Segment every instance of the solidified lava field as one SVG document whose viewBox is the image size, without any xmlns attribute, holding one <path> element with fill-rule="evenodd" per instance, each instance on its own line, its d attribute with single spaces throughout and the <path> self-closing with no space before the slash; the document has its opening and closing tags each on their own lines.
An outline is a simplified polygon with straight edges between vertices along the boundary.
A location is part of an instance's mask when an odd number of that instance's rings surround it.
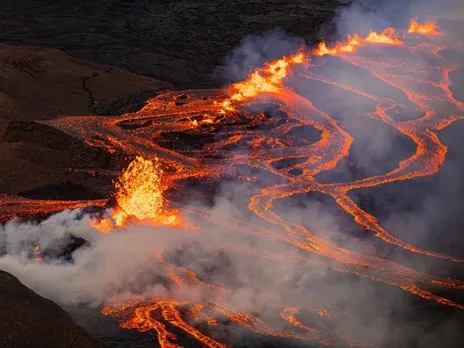
<svg viewBox="0 0 464 348">
<path fill-rule="evenodd" d="M 229 346 L 427 347 L 442 344 L 456 348 L 462 336 L 457 332 L 464 319 L 463 249 L 432 241 L 442 239 L 425 225 L 421 237 L 413 219 L 425 221 L 432 211 L 443 212 L 436 201 L 426 205 L 427 195 L 409 194 L 412 186 L 443 193 L 464 160 L 459 149 L 459 131 L 464 115 L 464 104 L 453 91 L 460 90 L 457 61 L 443 52 L 462 50 L 462 43 L 453 42 L 445 23 L 411 21 L 409 28 L 350 35 L 344 42 L 322 43 L 315 49 L 302 49 L 256 70 L 246 79 L 223 89 L 213 89 L 160 92 L 138 111 L 117 116 L 72 116 L 34 122 L 34 127 L 50 127 L 102 152 L 100 157 L 109 164 L 112 156 L 126 159 L 129 164 L 114 182 L 114 194 L 108 200 L 95 194 L 94 200 L 33 199 L 41 192 L 27 192 L 20 197 L 2 196 L 1 215 L 4 222 L 14 216 L 42 218 L 66 209 L 84 209 L 76 219 L 88 219 L 88 227 L 99 236 L 88 244 L 76 243 L 81 256 L 70 257 L 64 265 L 56 264 L 56 257 L 39 243 L 31 246 L 31 264 L 39 270 L 80 267 L 85 248 L 119 237 L 134 253 L 121 256 L 121 267 L 132 262 L 125 258 L 143 259 L 143 274 L 131 268 L 123 283 L 105 288 L 104 304 L 97 310 L 68 308 L 79 323 L 111 346 L 159 346 L 167 348 L 182 346 L 224 347 Z M 138 254 L 137 231 L 152 251 Z M 396 202 L 405 202 L 395 220 L 391 218 Z M 88 302 L 84 286 L 74 296 Z M 460 166 L 448 169 L 450 153 Z M 444 229 L 436 218 L 436 231 Z M 96 176 L 105 174 L 88 168 Z M 52 187 L 45 192 L 53 198 Z M 452 232 L 449 239 L 460 238 Z"/>
</svg>

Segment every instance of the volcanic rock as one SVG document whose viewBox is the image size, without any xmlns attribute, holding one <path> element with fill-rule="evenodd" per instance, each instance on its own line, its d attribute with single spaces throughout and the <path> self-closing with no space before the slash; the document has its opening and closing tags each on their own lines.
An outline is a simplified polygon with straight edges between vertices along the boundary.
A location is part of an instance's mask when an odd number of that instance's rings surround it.
<svg viewBox="0 0 464 348">
<path fill-rule="evenodd" d="M 0 118 L 14 120 L 49 119 L 57 116 L 68 115 L 92 115 L 94 107 L 115 101 L 123 97 L 146 90 L 172 88 L 171 84 L 152 78 L 137 75 L 121 69 L 107 66 L 103 66 L 74 58 L 58 50 L 32 46 L 13 46 L 0 44 L 0 108 Z"/>
<path fill-rule="evenodd" d="M 342 1 L 332 0 L 271 0 L 263 1 L 237 0 L 233 1 L 203 0 L 154 1 L 112 0 L 61 1 L 45 0 L 4 0 L 0 13 L 0 41 L 16 45 L 37 44 L 62 50 L 79 58 L 128 69 L 135 73 L 150 76 L 174 83 L 179 88 L 199 88 L 216 86 L 224 81 L 213 74 L 217 66 L 224 62 L 224 58 L 247 36 L 279 28 L 294 35 L 302 37 L 308 42 L 313 43 L 321 25 L 330 20 Z"/>
<path fill-rule="evenodd" d="M 88 199 L 105 198 L 112 187 L 111 182 L 112 177 L 119 172 L 125 161 L 116 154 L 110 155 L 106 150 L 92 147 L 83 142 L 49 126 L 31 121 L 10 121 L 0 120 L 0 168 L 0 193 L 19 194 L 26 193 L 22 196 L 29 198 L 54 199 Z"/>
<path fill-rule="evenodd" d="M 136 75 L 122 69 L 104 66 L 74 58 L 58 50 L 32 46 L 20 47 L 0 44 L 0 135 L 0 166 L 2 170 L 0 174 L 0 192 L 11 194 L 26 192 L 25 197 L 49 199 L 92 199 L 106 197 L 111 186 L 112 175 L 120 170 L 118 155 L 112 157 L 104 150 L 91 147 L 85 143 L 51 127 L 31 121 L 52 118 L 63 115 L 93 115 L 108 105 L 118 104 L 121 99 L 136 93 L 144 95 L 144 91 L 148 91 L 152 94 L 161 89 L 172 88 L 171 84 L 152 78 Z M 97 169 L 105 170 L 107 175 L 103 175 Z M 64 186 L 73 190 L 66 190 Z"/>
<path fill-rule="evenodd" d="M 95 348 L 103 347 L 102 343 L 93 338 L 83 329 L 75 324 L 66 312 L 53 302 L 42 297 L 26 287 L 16 278 L 8 273 L 0 271 L 0 346 L 6 348 Z"/>
<path fill-rule="evenodd" d="M 0 17 L 0 41 L 7 44 L 0 44 L 0 160 L 0 192 L 32 198 L 55 199 L 92 199 L 107 196 L 111 187 L 111 180 L 125 162 L 114 155 L 110 156 L 56 130 L 28 121 L 48 119 L 63 115 L 114 115 L 137 110 L 160 89 L 169 89 L 174 86 L 190 88 L 221 85 L 225 80 L 214 77 L 218 66 L 224 63 L 224 59 L 241 40 L 251 34 L 259 34 L 278 27 L 312 42 L 320 24 L 330 19 L 339 3 L 335 1 L 244 1 L 147 1 L 137 2 L 123 0 L 70 2 L 40 1 L 7 1 L 2 6 Z M 43 45 L 47 47 L 27 46 L 15 46 L 10 45 Z"/>
</svg>

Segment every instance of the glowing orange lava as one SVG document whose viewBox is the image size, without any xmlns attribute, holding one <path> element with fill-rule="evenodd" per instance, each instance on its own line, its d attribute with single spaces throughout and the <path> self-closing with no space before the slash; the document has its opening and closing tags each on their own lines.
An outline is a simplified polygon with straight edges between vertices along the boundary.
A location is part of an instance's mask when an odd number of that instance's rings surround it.
<svg viewBox="0 0 464 348">
<path fill-rule="evenodd" d="M 259 69 L 254 72 L 244 81 L 236 83 L 229 87 L 230 91 L 234 91 L 228 100 L 227 100 L 222 104 L 226 111 L 231 109 L 231 101 L 242 101 L 246 99 L 255 97 L 262 93 L 279 93 L 282 88 L 282 81 L 288 76 L 290 64 L 303 64 L 306 58 L 302 52 L 299 52 L 294 55 L 280 59 L 271 63 L 267 63 L 263 69 Z"/>
<path fill-rule="evenodd" d="M 166 202 L 163 196 L 164 188 L 162 182 L 162 176 L 163 172 L 159 166 L 158 159 L 148 160 L 138 156 L 129 165 L 123 172 L 116 183 L 116 199 L 117 205 L 111 213 L 111 218 L 106 218 L 96 222 L 93 226 L 103 232 L 107 232 L 116 227 L 123 227 L 129 220 L 140 221 L 154 225 L 162 225 L 177 226 L 181 223 L 176 210 L 170 210 L 166 208 Z"/>
<path fill-rule="evenodd" d="M 33 253 L 35 256 L 34 260 L 37 261 L 43 261 L 43 256 L 42 258 L 40 248 L 37 244 L 34 248 L 34 252 Z"/>
<path fill-rule="evenodd" d="M 337 55 L 345 53 L 351 53 L 355 51 L 359 47 L 371 44 L 394 45 L 403 45 L 403 42 L 399 38 L 398 33 L 392 28 L 388 28 L 383 30 L 380 34 L 372 30 L 365 38 L 361 38 L 359 34 L 348 35 L 346 42 L 338 42 L 332 47 L 327 46 L 326 42 L 322 41 L 317 48 L 312 53 L 317 56 L 332 55 Z"/>
<path fill-rule="evenodd" d="M 199 178 L 216 182 L 225 175 L 257 186 L 247 204 L 248 208 L 263 224 L 233 218 L 221 212 L 216 215 L 200 207 L 186 208 L 181 211 L 198 219 L 198 225 L 191 225 L 195 233 L 217 237 L 222 231 L 228 235 L 244 234 L 288 245 L 293 252 L 259 250 L 246 243 L 211 245 L 202 245 L 203 249 L 224 250 L 248 257 L 259 258 L 273 265 L 277 263 L 301 267 L 330 269 L 356 275 L 366 280 L 394 287 L 415 296 L 447 306 L 464 309 L 464 304 L 447 298 L 439 288 L 464 291 L 464 282 L 438 275 L 424 273 L 377 252 L 377 244 L 352 248 L 338 244 L 329 234 L 316 234 L 292 216 L 273 210 L 274 203 L 296 195 L 314 192 L 327 196 L 365 232 L 391 248 L 421 260 L 439 258 L 446 262 L 464 263 L 463 259 L 420 248 L 406 242 L 386 228 L 374 215 L 367 212 L 349 195 L 350 191 L 432 175 L 438 172 L 445 161 L 448 148 L 439 140 L 438 131 L 464 118 L 464 104 L 456 100 L 451 92 L 449 75 L 456 67 L 437 53 L 443 48 L 431 39 L 420 37 L 408 41 L 408 34 L 437 35 L 435 22 L 420 24 L 414 19 L 405 33 L 389 28 L 379 33 L 372 31 L 364 37 L 358 34 L 349 35 L 346 41 L 329 45 L 322 41 L 317 49 L 276 60 L 255 71 L 244 81 L 233 84 L 226 90 L 203 90 L 161 93 L 138 112 L 114 117 L 65 117 L 43 122 L 96 146 L 136 157 L 116 182 L 116 204 L 109 217 L 94 223 L 100 231 L 109 231 L 137 220 L 150 224 L 187 227 L 180 220 L 178 211 L 169 208 L 165 195 L 167 189 L 182 191 L 177 182 L 183 179 Z M 278 303 L 276 314 L 290 329 L 275 328 L 258 314 L 229 310 L 227 301 L 231 293 L 224 284 L 216 284 L 203 274 L 177 264 L 164 255 L 168 250 L 153 250 L 153 257 L 165 272 L 166 294 L 164 298 L 131 298 L 130 304 L 120 302 L 103 308 L 102 313 L 120 318 L 122 327 L 157 333 L 160 346 L 167 348 L 178 347 L 177 337 L 170 330 L 173 326 L 207 347 L 224 347 L 223 343 L 206 335 L 195 323 L 216 326 L 223 320 L 263 335 L 312 341 L 326 346 L 340 339 L 352 346 L 370 346 L 350 338 L 328 333 L 304 321 L 303 309 L 312 311 L 321 322 L 340 314 L 352 317 L 333 308 L 305 308 L 307 299 L 294 298 L 295 304 L 285 305 Z M 312 80 L 373 104 L 370 111 L 352 116 L 377 121 L 415 143 L 415 152 L 388 171 L 380 174 L 337 182 L 320 181 L 318 174 L 331 171 L 349 157 L 354 138 L 348 123 L 320 110 L 310 99 L 314 94 L 303 95 L 289 78 L 290 74 L 300 80 Z M 311 60 L 327 62 L 326 55 L 335 56 L 345 64 L 364 70 L 378 82 L 400 93 L 404 99 L 397 101 L 372 91 L 370 86 L 357 86 L 331 79 L 310 66 Z M 248 113 L 243 106 L 261 102 L 259 96 L 286 114 L 281 119 Z M 384 45 L 386 51 L 400 45 L 402 53 L 383 59 L 377 55 L 358 54 L 357 48 L 371 45 Z M 315 142 L 289 136 L 296 127 L 312 127 L 321 134 Z M 401 104 L 424 115 L 411 120 L 394 119 L 391 114 Z M 272 180 L 261 183 L 259 174 L 242 175 L 235 169 L 241 165 L 278 177 L 279 184 Z M 179 300 L 176 293 L 200 289 L 207 294 L 204 299 L 190 303 Z M 85 205 L 80 201 L 64 203 L 57 201 L 49 204 L 50 211 L 65 207 L 78 208 Z M 284 285 L 292 283 L 292 274 L 284 267 L 277 277 Z M 175 146 L 161 146 L 166 134 L 174 134 Z M 16 198 L 13 203 L 22 202 L 26 211 L 37 202 Z M 164 173 L 157 159 L 150 160 L 155 154 L 163 164 L 170 166 L 169 175 Z M 422 56 L 435 63 L 429 67 L 416 63 Z M 188 145 L 184 148 L 178 144 L 185 133 Z M 291 162 L 287 167 L 276 166 L 282 159 Z M 8 205 L 0 201 L 0 209 L 7 211 Z M 207 143 L 199 144 L 201 135 L 208 139 Z M 232 151 L 240 146 L 246 147 L 246 151 Z M 255 130 L 260 125 L 266 126 L 265 131 Z M 173 251 L 186 251 L 183 245 Z M 180 97 L 186 102 L 176 103 Z"/>
<path fill-rule="evenodd" d="M 408 29 L 408 33 L 414 33 L 424 35 L 438 35 L 439 33 L 437 30 L 436 22 L 432 21 L 428 21 L 423 24 L 418 23 L 417 20 L 413 19 L 410 22 Z"/>
<path fill-rule="evenodd" d="M 184 321 L 178 307 L 181 304 L 175 301 L 157 300 L 150 304 L 141 304 L 134 307 L 128 306 L 114 306 L 116 307 L 107 306 L 102 309 L 102 313 L 106 315 L 114 315 L 120 313 L 128 317 L 121 322 L 121 327 L 131 329 L 136 329 L 142 332 L 149 331 L 156 331 L 159 343 L 162 348 L 180 348 L 181 346 L 173 342 L 177 339 L 175 335 L 168 331 L 165 325 L 159 320 L 154 319 L 153 315 L 155 311 L 159 311 L 164 320 L 175 326 L 191 336 L 204 346 L 211 348 L 225 348 L 226 345 L 216 341 L 205 335 Z M 195 306 L 191 311 L 195 314 Z"/>
<path fill-rule="evenodd" d="M 343 210 L 353 216 L 355 222 L 385 242 L 415 253 L 462 263 L 461 259 L 417 248 L 395 237 L 382 227 L 376 218 L 360 208 L 347 194 L 351 190 L 380 185 L 384 183 L 409 179 L 436 173 L 445 159 L 446 151 L 433 130 L 442 129 L 462 117 L 431 112 L 433 98 L 440 98 L 464 115 L 464 107 L 451 96 L 447 74 L 453 69 L 444 64 L 443 72 L 433 84 L 437 87 L 437 96 L 424 95 L 409 89 L 400 76 L 414 73 L 414 67 L 402 62 L 389 64 L 356 56 L 357 48 L 370 45 L 401 46 L 405 45 L 396 29 L 388 28 L 380 33 L 372 31 L 364 38 L 357 34 L 349 35 L 346 41 L 329 46 L 324 41 L 306 57 L 302 52 L 265 64 L 264 68 L 257 69 L 244 81 L 233 84 L 227 89 L 228 97 L 203 106 L 209 113 L 219 108 L 219 113 L 232 117 L 237 111 L 236 107 L 263 96 L 281 106 L 290 118 L 304 125 L 311 125 L 321 131 L 321 139 L 315 144 L 297 147 L 281 138 L 257 136 L 246 141 L 253 149 L 246 157 L 238 154 L 228 159 L 231 164 L 249 163 L 286 179 L 288 183 L 266 187 L 251 197 L 248 207 L 255 215 L 268 222 L 282 227 L 285 233 L 281 234 L 268 231 L 242 228 L 240 223 L 229 220 L 218 220 L 199 212 L 200 217 L 206 221 L 245 233 L 251 233 L 277 239 L 293 245 L 301 251 L 319 254 L 339 262 L 342 266 L 330 265 L 332 269 L 342 272 L 350 272 L 364 278 L 394 286 L 426 299 L 446 305 L 464 309 L 464 305 L 452 301 L 421 288 L 418 284 L 427 284 L 447 288 L 464 289 L 464 284 L 456 280 L 424 274 L 383 258 L 362 254 L 335 246 L 331 241 L 314 235 L 304 227 L 286 219 L 272 211 L 273 201 L 297 194 L 314 191 L 332 196 Z M 384 100 L 369 92 L 310 73 L 301 76 L 343 89 L 377 103 L 376 111 L 367 117 L 379 119 L 412 139 L 417 145 L 416 153 L 410 158 L 399 163 L 397 168 L 388 173 L 351 182 L 331 183 L 318 183 L 314 176 L 323 171 L 330 171 L 343 159 L 348 156 L 353 139 L 347 131 L 330 116 L 319 110 L 308 100 L 285 86 L 285 79 L 292 73 L 291 66 L 311 61 L 311 56 L 337 55 L 350 64 L 363 68 L 380 80 L 402 91 L 417 108 L 427 110 L 425 118 L 411 121 L 394 121 L 386 112 L 397 103 Z M 211 325 L 217 325 L 217 319 L 203 311 L 208 308 L 219 313 L 235 324 L 265 335 L 310 340 L 326 345 L 339 338 L 306 325 L 296 317 L 299 311 L 295 306 L 281 310 L 280 317 L 304 333 L 270 328 L 258 317 L 244 312 L 229 312 L 223 302 L 228 291 L 214 284 L 205 283 L 195 272 L 171 264 L 159 253 L 157 257 L 166 269 L 166 275 L 176 290 L 195 284 L 211 291 L 217 302 L 182 304 L 174 300 L 157 299 L 127 307 L 122 311 L 105 309 L 103 313 L 119 316 L 124 312 L 122 326 L 143 331 L 154 330 L 162 347 L 177 347 L 176 338 L 159 319 L 154 319 L 153 313 L 157 310 L 166 321 L 194 337 L 205 346 L 220 348 L 222 344 L 204 335 L 186 321 L 178 307 L 188 308 L 192 316 Z M 128 188 L 118 185 L 118 204 L 112 218 L 123 225 L 131 214 L 140 220 L 167 221 L 164 217 L 176 215 L 165 211 L 159 173 L 154 162 L 139 159 L 133 167 L 144 168 L 136 171 L 128 169 L 122 177 Z M 220 154 L 225 147 L 242 142 L 250 133 L 233 131 L 228 138 L 207 146 L 208 155 Z M 434 23 L 420 25 L 413 19 L 407 33 L 436 34 Z M 267 253 L 261 256 L 266 259 L 309 264 L 315 262 L 305 257 L 292 258 L 282 255 Z M 213 176 L 224 167 L 199 168 L 194 161 L 190 176 Z M 274 161 L 290 157 L 306 159 L 290 167 L 279 170 L 270 167 Z M 190 127 L 197 128 L 201 125 L 214 124 L 212 117 L 190 120 Z M 138 179 L 137 172 L 148 172 L 151 184 L 146 188 Z M 330 318 L 333 309 L 314 309 L 320 318 Z M 200 104 L 184 106 L 183 112 L 197 112 Z M 243 248 L 233 250 L 257 256 L 256 251 Z M 344 337 L 352 346 L 369 346 Z M 289 175 L 290 170 L 302 169 L 302 175 Z M 278 151 L 260 149 L 267 144 Z M 283 282 L 290 282 L 289 275 L 282 274 Z M 433 48 L 426 53 L 437 56 L 437 50 Z M 185 163 L 185 159 L 178 157 L 176 164 Z M 141 202 L 146 200 L 149 204 L 140 209 Z M 290 128 L 282 126 L 282 136 Z M 240 177 L 254 183 L 255 178 Z M 400 73 L 395 72 L 400 66 L 405 70 Z M 167 115 L 174 111 L 164 107 Z M 159 106 L 160 101 L 153 101 L 153 105 Z M 391 67 L 397 75 L 388 72 Z M 170 100 L 167 95 L 159 98 Z M 265 120 L 257 116 L 256 121 Z M 145 117 L 143 110 L 140 117 Z"/>
</svg>

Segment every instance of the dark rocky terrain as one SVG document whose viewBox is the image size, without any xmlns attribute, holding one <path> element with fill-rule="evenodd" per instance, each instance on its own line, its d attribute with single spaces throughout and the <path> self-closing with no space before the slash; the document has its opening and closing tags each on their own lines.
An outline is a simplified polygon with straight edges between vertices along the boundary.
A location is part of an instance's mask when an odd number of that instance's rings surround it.
<svg viewBox="0 0 464 348">
<path fill-rule="evenodd" d="M 0 42 L 18 45 L 30 44 L 59 49 L 76 57 L 107 65 L 125 68 L 135 73 L 153 77 L 170 82 L 180 88 L 191 88 L 216 86 L 224 83 L 214 72 L 228 54 L 247 36 L 278 28 L 302 37 L 309 42 L 313 42 L 322 25 L 330 19 L 339 4 L 338 0 L 293 0 L 240 0 L 236 1 L 162 0 L 108 0 L 104 1 L 88 0 L 77 2 L 69 0 L 58 1 L 46 0 L 19 1 L 5 0 L 0 15 Z"/>
<path fill-rule="evenodd" d="M 0 270 L 0 346 L 6 348 L 96 348 L 103 347 L 102 343 L 93 338 L 83 329 L 75 325 L 67 313 L 51 301 L 43 298 L 25 286 L 15 277 Z"/>
<path fill-rule="evenodd" d="M 72 2 L 68 1 L 8 1 L 3 4 L 0 14 L 0 44 L 0 86 L 0 181 L 0 193 L 16 194 L 54 191 L 60 184 L 85 185 L 75 199 L 96 198 L 107 194 L 114 170 L 119 170 L 122 162 L 90 147 L 55 130 L 29 121 L 47 119 L 63 115 L 115 114 L 141 104 L 158 90 L 178 88 L 218 87 L 226 83 L 218 70 L 227 55 L 247 36 L 278 28 L 313 42 L 322 24 L 329 21 L 338 5 L 337 1 L 200 1 L 139 1 L 121 0 Z M 91 176 L 92 168 L 107 170 L 108 175 L 102 178 Z M 42 198 L 69 199 L 73 198 L 46 195 Z M 98 187 L 97 193 L 90 187 Z"/>
<path fill-rule="evenodd" d="M 94 115 L 97 109 L 130 95 L 144 91 L 174 88 L 171 84 L 155 79 L 134 74 L 122 69 L 100 65 L 74 58 L 58 50 L 31 46 L 13 46 L 0 44 L 0 151 L 2 155 L 0 159 L 0 192 L 11 194 L 26 192 L 34 193 L 38 188 L 44 187 L 50 189 L 63 183 L 70 183 L 78 186 L 87 180 L 87 188 L 73 190 L 79 191 L 80 196 L 60 197 L 64 199 L 73 199 L 96 198 L 102 193 L 106 194 L 106 185 L 111 184 L 111 180 L 90 175 L 95 168 L 109 170 L 119 169 L 117 156 L 109 156 L 105 151 L 96 149 L 53 128 L 34 122 L 34 120 L 48 119 L 64 115 Z M 101 192 L 95 192 L 89 187 L 99 187 Z M 42 198 L 55 199 L 61 198 L 44 195 Z"/>
<path fill-rule="evenodd" d="M 134 74 L 122 69 L 97 64 L 75 58 L 58 50 L 43 47 L 31 46 L 13 46 L 0 43 L 0 118 L 4 120 L 41 120 L 66 115 L 95 115 L 94 108 L 106 104 L 135 93 L 147 90 L 173 88 L 172 84 L 155 79 Z"/>
</svg>

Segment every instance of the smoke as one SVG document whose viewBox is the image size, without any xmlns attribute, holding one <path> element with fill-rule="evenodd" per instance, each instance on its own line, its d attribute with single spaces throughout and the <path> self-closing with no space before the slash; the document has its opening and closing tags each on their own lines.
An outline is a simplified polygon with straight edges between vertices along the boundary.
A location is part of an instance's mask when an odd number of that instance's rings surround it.
<svg viewBox="0 0 464 348">
<path fill-rule="evenodd" d="M 355 190 L 350 193 L 363 208 L 380 219 L 381 225 L 403 240 L 428 250 L 443 251 L 458 256 L 462 256 L 462 244 L 457 236 L 463 220 L 458 212 L 463 209 L 459 198 L 463 189 L 463 155 L 457 144 L 463 121 L 459 121 L 444 130 L 436 132 L 442 143 L 449 147 L 445 163 L 438 173 L 433 176 L 380 186 L 368 189 Z M 351 2 L 350 6 L 340 9 L 332 22 L 338 30 L 332 40 L 341 40 L 351 33 L 365 33 L 372 29 L 379 31 L 387 27 L 406 28 L 411 17 L 421 20 L 434 19 L 446 35 L 434 39 L 436 46 L 451 47 L 441 51 L 440 55 L 448 60 L 450 64 L 462 67 L 464 60 L 462 53 L 462 39 L 455 35 L 463 29 L 462 15 L 464 8 L 462 1 L 448 0 L 441 2 L 430 0 L 423 1 L 413 0 L 405 1 L 361 0 Z M 337 168 L 333 174 L 322 178 L 329 180 L 353 180 L 368 176 L 383 174 L 397 167 L 398 162 L 413 155 L 416 150 L 416 144 L 402 134 L 381 123 L 364 118 L 356 128 L 349 130 L 355 139 L 349 155 L 358 165 L 358 169 Z M 353 70 L 352 68 L 332 69 L 341 62 L 334 62 L 319 71 L 334 81 L 354 86 L 362 91 L 375 91 L 375 95 L 384 96 L 403 103 L 407 107 L 396 110 L 398 116 L 412 119 L 425 116 L 425 110 L 410 104 L 401 92 L 383 84 L 361 68 Z M 339 90 L 324 91 L 320 107 L 342 122 L 350 122 L 359 116 L 358 112 L 349 112 L 357 108 L 366 115 L 360 108 L 361 104 L 370 108 L 369 101 L 360 99 Z M 461 67 L 455 72 L 451 72 L 451 93 L 461 103 L 464 78 Z M 434 62 L 424 56 L 415 58 L 415 67 L 423 72 L 423 79 L 433 81 L 435 77 L 431 66 Z M 437 267 L 426 260 L 414 264 L 418 270 L 436 272 L 438 267 L 445 275 L 449 268 L 455 273 L 455 266 L 441 264 Z M 378 61 L 387 61 L 391 59 L 387 52 L 380 50 L 375 53 Z M 422 91 L 423 85 L 410 83 L 412 92 Z M 405 263 L 404 257 L 396 252 L 389 256 Z M 313 99 L 315 88 L 307 87 L 307 96 Z M 439 231 L 447 231 L 444 239 Z"/>
<path fill-rule="evenodd" d="M 462 12 L 462 2 L 458 0 L 445 0 L 440 2 L 433 0 L 412 0 L 400 1 L 378 0 L 347 0 L 350 6 L 344 7 L 340 7 L 333 20 L 338 32 L 339 38 L 344 38 L 346 34 L 357 32 L 364 33 L 373 30 L 381 30 L 388 27 L 400 28 L 405 27 L 411 18 L 446 18 L 450 19 L 454 17 L 457 20 L 462 20 L 458 14 Z"/>
<path fill-rule="evenodd" d="M 295 307 L 295 299 L 308 299 L 311 303 L 307 306 L 316 310 L 328 305 L 339 305 L 344 296 L 327 278 L 325 266 L 308 267 L 291 261 L 292 257 L 298 258 L 298 252 L 294 247 L 275 238 L 261 235 L 255 231 L 264 227 L 259 219 L 251 217 L 243 227 L 247 232 L 227 227 L 227 223 L 206 225 L 202 231 L 188 231 L 181 229 L 136 225 L 108 234 L 99 233 L 90 224 L 91 217 L 79 211 L 64 211 L 38 224 L 10 222 L 0 230 L 1 247 L 7 252 L 0 259 L 0 268 L 18 277 L 26 286 L 65 307 L 82 305 L 96 307 L 105 304 L 117 303 L 122 300 L 136 303 L 141 299 L 159 298 L 191 303 L 202 303 L 217 302 L 225 306 L 230 313 L 257 313 L 266 324 L 278 328 L 282 327 L 278 314 L 281 307 Z M 227 186 L 213 209 L 201 209 L 210 215 L 212 220 L 243 219 L 243 198 L 228 192 Z M 44 260 L 36 261 L 31 253 L 33 247 L 38 245 L 43 254 L 56 255 L 61 253 L 66 241 L 72 236 L 88 239 L 89 244 L 72 251 L 72 261 L 44 256 Z M 334 232 L 330 216 L 319 207 L 309 205 L 292 209 L 293 216 L 301 220 L 301 216 L 321 221 L 319 233 L 324 234 L 324 230 Z M 202 281 L 225 289 L 217 293 L 197 282 L 189 285 L 178 287 L 169 280 L 168 273 L 181 268 L 195 272 Z M 242 335 L 227 327 L 211 328 L 231 339 L 240 339 Z M 176 267 L 166 266 L 157 256 L 163 250 L 163 259 Z"/>
<path fill-rule="evenodd" d="M 16 276 L 28 286 L 45 296 L 65 305 L 73 305 L 84 303 L 95 306 L 113 301 L 116 295 L 133 294 L 151 296 L 165 296 L 171 289 L 153 281 L 160 277 L 166 277 L 166 270 L 156 255 L 160 250 L 179 249 L 188 246 L 188 250 L 179 259 L 174 252 L 172 256 L 177 266 L 195 271 L 220 283 L 227 283 L 235 288 L 231 303 L 243 310 L 250 307 L 253 297 L 262 297 L 256 309 L 268 302 L 263 296 L 268 286 L 274 287 L 278 283 L 282 282 L 281 274 L 292 276 L 292 266 L 276 264 L 272 270 L 267 269 L 266 263 L 240 253 L 239 249 L 250 250 L 258 248 L 271 254 L 280 253 L 294 253 L 284 244 L 272 239 L 258 237 L 212 225 L 202 232 L 195 232 L 166 227 L 157 227 L 146 225 L 133 225 L 123 230 L 108 234 L 103 234 L 91 226 L 91 217 L 77 210 L 61 212 L 39 223 L 23 223 L 12 221 L 0 228 L 1 246 L 4 254 L 0 259 L 0 268 Z M 43 261 L 36 261 L 31 252 L 37 245 L 44 255 L 56 255 L 60 254 L 71 236 L 85 239 L 90 243 L 73 251 L 71 261 L 45 256 Z M 214 209 L 209 211 L 211 218 L 234 218 L 240 215 L 237 202 L 232 202 L 230 197 L 219 200 Z M 206 296 L 189 288 L 188 300 L 194 300 Z M 238 251 L 229 251 L 221 245 L 234 246 Z M 177 299 L 180 295 L 183 300 L 187 300 L 187 294 L 176 294 Z M 267 297 L 277 295 L 270 292 Z M 252 291 L 255 295 L 245 295 Z"/>
<path fill-rule="evenodd" d="M 255 69 L 262 66 L 266 62 L 279 59 L 283 56 L 293 53 L 300 48 L 304 46 L 304 39 L 289 34 L 280 29 L 276 29 L 259 35 L 253 35 L 243 39 L 239 47 L 233 50 L 231 54 L 225 58 L 225 63 L 221 70 L 222 74 L 227 81 L 239 81 L 244 79 Z"/>
<path fill-rule="evenodd" d="M 96 306 L 113 301 L 118 297 L 133 296 L 170 297 L 183 301 L 215 300 L 218 295 L 198 284 L 179 289 L 164 280 L 171 269 L 157 257 L 161 251 L 169 264 L 196 272 L 209 283 L 218 284 L 228 291 L 226 302 L 231 311 L 258 312 L 277 326 L 287 325 L 272 317 L 278 307 L 337 308 L 341 310 L 325 329 L 343 336 L 365 339 L 376 344 L 395 346 L 395 342 L 411 342 L 424 347 L 444 339 L 455 342 L 449 333 L 456 327 L 453 321 L 434 322 L 434 328 L 427 334 L 420 321 L 407 322 L 406 316 L 419 316 L 411 306 L 411 295 L 399 289 L 332 270 L 341 268 L 340 264 L 323 256 L 314 256 L 277 237 L 287 236 L 284 227 L 264 221 L 246 210 L 253 189 L 248 186 L 224 186 L 213 208 L 193 206 L 188 208 L 202 211 L 221 224 L 209 223 L 201 231 L 134 225 L 110 234 L 101 234 L 90 225 L 91 217 L 79 211 L 65 211 L 37 224 L 11 221 L 0 229 L 0 268 L 10 272 L 39 293 L 64 305 L 86 304 Z M 445 225 L 438 223 L 453 221 L 461 210 L 458 202 L 450 214 L 450 200 L 458 201 L 462 192 L 463 152 L 453 150 L 459 133 L 445 130 L 439 134 L 449 140 L 449 155 L 454 153 L 441 172 L 429 180 L 418 180 L 416 186 L 407 181 L 349 193 L 362 208 L 380 218 L 380 224 L 401 239 L 426 249 L 432 248 L 445 253 L 452 242 L 439 244 L 438 231 L 446 231 Z M 341 163 L 334 171 L 315 175 L 319 182 L 344 182 L 386 173 L 396 168 L 399 162 L 413 155 L 417 146 L 411 139 L 381 121 L 369 117 L 377 104 L 350 91 L 328 86 L 322 82 L 295 75 L 285 83 L 343 125 L 354 139 L 349 159 L 357 164 Z M 379 247 L 379 240 L 373 241 L 373 232 L 363 231 L 361 236 L 351 216 L 340 210 L 332 198 L 318 200 L 313 196 L 299 195 L 276 203 L 272 212 L 294 226 L 305 226 L 315 236 L 331 241 L 338 247 L 381 257 L 387 255 L 390 261 L 404 262 L 420 271 L 437 270 L 423 255 L 415 257 L 392 245 Z M 334 21 L 338 31 L 333 40 L 342 39 L 349 33 L 383 29 L 390 26 L 405 28 L 410 17 L 439 14 L 433 1 L 357 1 L 339 11 Z M 409 102 L 405 93 L 381 81 L 361 66 L 355 67 L 335 56 L 312 61 L 312 72 L 340 84 L 347 84 L 367 93 L 375 90 L 376 95 L 400 102 L 404 107 L 396 109 L 399 115 L 422 117 L 425 113 Z M 302 40 L 278 31 L 248 38 L 227 58 L 223 73 L 233 80 L 244 79 L 252 68 L 295 51 L 302 46 Z M 36 262 L 31 254 L 34 246 L 53 255 L 61 255 L 71 236 L 82 238 L 90 243 L 72 251 L 72 261 L 52 258 Z M 462 8 L 460 1 L 448 1 L 438 6 L 445 17 Z M 380 49 L 374 52 L 378 61 L 390 59 L 388 51 Z M 416 60 L 417 67 L 429 67 L 429 60 Z M 232 227 L 234 219 L 245 221 L 242 228 Z M 264 184 L 269 187 L 279 183 L 269 178 Z M 356 313 L 357 320 L 342 313 L 346 311 Z M 446 238 L 455 241 L 457 236 L 449 231 Z M 451 262 L 445 261 L 440 266 L 449 266 Z M 462 253 L 461 246 L 452 251 Z"/>
</svg>

